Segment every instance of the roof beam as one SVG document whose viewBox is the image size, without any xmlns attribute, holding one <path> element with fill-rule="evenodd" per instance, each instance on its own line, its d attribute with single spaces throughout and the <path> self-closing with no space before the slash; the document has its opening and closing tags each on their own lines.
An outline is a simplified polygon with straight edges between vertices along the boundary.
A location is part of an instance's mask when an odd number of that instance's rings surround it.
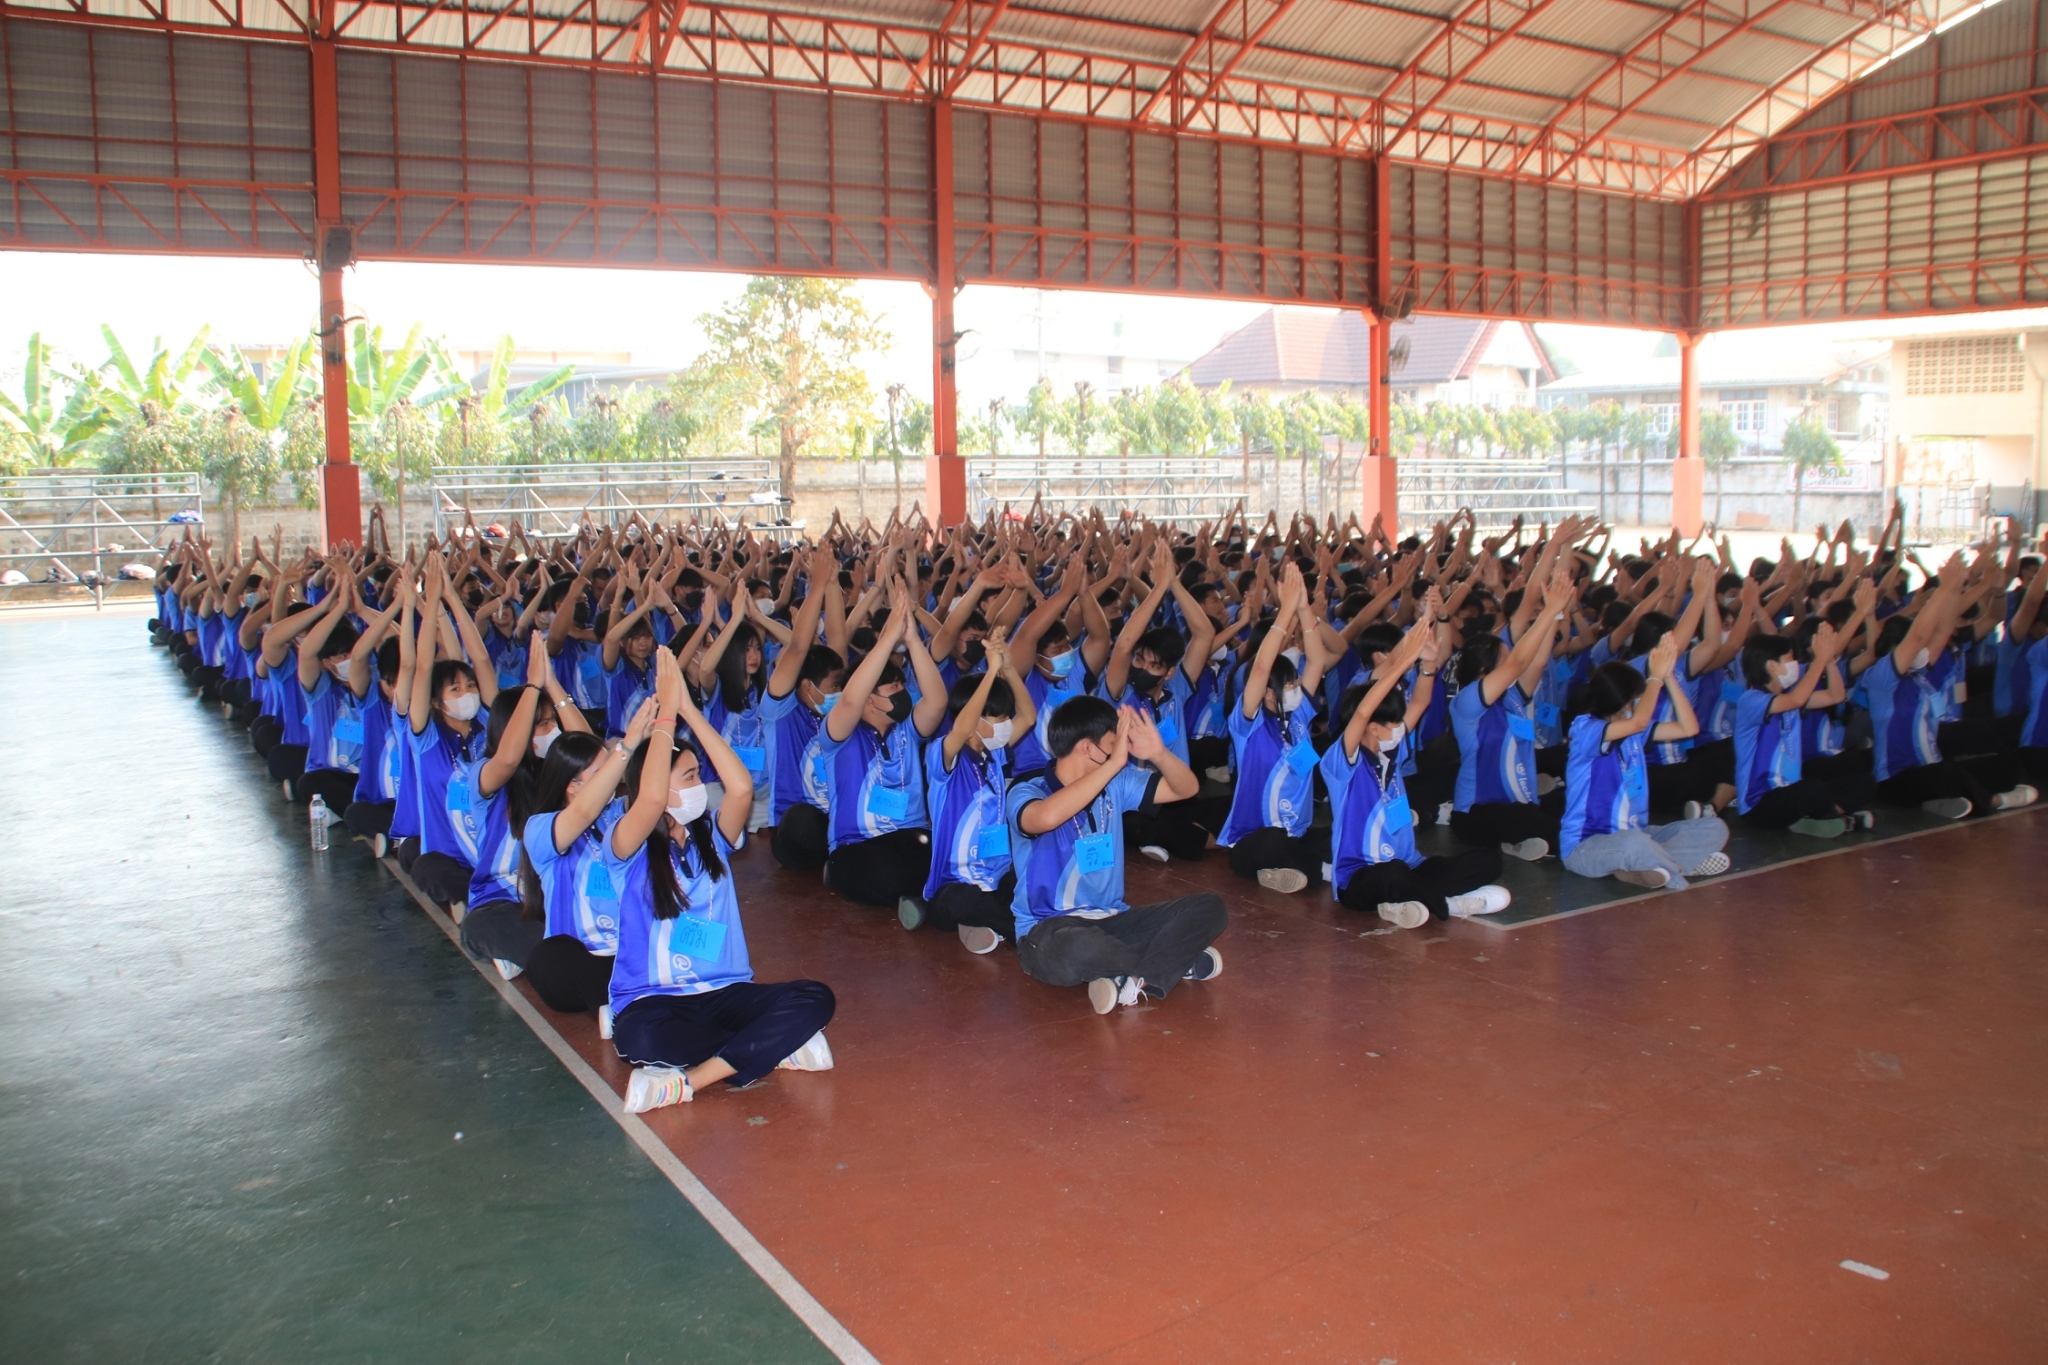
<svg viewBox="0 0 2048 1365">
<path fill-rule="evenodd" d="M 1436 109 L 1438 102 L 1496 49 L 1497 44 L 1519 32 L 1532 19 L 1548 7 L 1554 0 L 1473 0 L 1447 20 L 1443 29 L 1424 46 L 1387 87 L 1382 97 L 1390 106 L 1406 106 L 1401 132 L 1413 132 L 1421 119 Z M 1389 132 L 1384 135 L 1390 141 L 1395 134 Z"/>
<path fill-rule="evenodd" d="M 1226 79 L 1295 4 L 1297 0 L 1225 0 L 1181 53 L 1166 77 L 1136 116 L 1139 123 L 1152 119 L 1162 99 L 1175 102 L 1171 121 L 1176 128 L 1189 127 L 1200 108 L 1213 98 Z M 1207 79 L 1199 94 L 1182 104 L 1191 75 Z"/>
</svg>

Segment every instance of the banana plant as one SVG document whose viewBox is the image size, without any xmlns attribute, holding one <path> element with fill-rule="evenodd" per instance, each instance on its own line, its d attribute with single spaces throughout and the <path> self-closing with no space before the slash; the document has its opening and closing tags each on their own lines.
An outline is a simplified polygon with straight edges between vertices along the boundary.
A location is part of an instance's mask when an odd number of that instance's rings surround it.
<svg viewBox="0 0 2048 1365">
<path fill-rule="evenodd" d="M 262 376 L 238 347 L 229 347 L 226 353 L 211 348 L 204 353 L 204 362 L 211 372 L 213 387 L 238 408 L 251 429 L 268 435 L 283 430 L 290 418 L 294 403 L 314 393 L 316 352 L 313 337 L 304 336 L 287 348 L 281 360 Z"/>
<path fill-rule="evenodd" d="M 574 364 L 566 364 L 549 374 L 515 389 L 510 386 L 510 374 L 514 350 L 511 336 L 500 336 L 481 390 L 476 395 L 478 405 L 474 415 L 508 432 L 527 416 L 533 405 L 544 401 L 557 392 L 574 374 Z"/>
<path fill-rule="evenodd" d="M 158 413 L 188 415 L 196 405 L 193 392 L 203 366 L 210 357 L 210 327 L 202 327 L 186 347 L 174 355 L 159 337 L 152 340 L 149 358 L 140 366 L 110 326 L 102 324 L 100 331 L 108 349 L 108 357 L 95 370 L 78 376 L 83 384 L 93 389 L 97 401 L 108 410 L 110 423 L 124 423 L 141 417 L 144 404 L 153 404 Z"/>
<path fill-rule="evenodd" d="M 92 384 L 71 382 L 62 405 L 57 404 L 57 381 L 63 377 L 55 373 L 50 350 L 37 332 L 29 337 L 20 397 L 0 391 L 0 425 L 8 428 L 7 446 L 13 459 L 38 466 L 58 466 L 70 463 L 107 426 L 110 414 Z"/>
</svg>

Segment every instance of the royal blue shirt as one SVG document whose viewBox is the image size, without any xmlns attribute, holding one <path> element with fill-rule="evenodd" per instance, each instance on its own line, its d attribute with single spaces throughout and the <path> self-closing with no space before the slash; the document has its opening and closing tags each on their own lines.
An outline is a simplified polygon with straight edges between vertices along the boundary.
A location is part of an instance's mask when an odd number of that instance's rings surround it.
<svg viewBox="0 0 2048 1365">
<path fill-rule="evenodd" d="M 473 870 L 468 897 L 471 907 L 494 901 L 519 901 L 518 870 L 518 842 L 509 829 L 509 782 L 487 796 L 480 788 L 482 769 L 488 761 L 479 745 L 474 757 L 455 764 L 452 770 L 447 799 L 450 824 Z"/>
<path fill-rule="evenodd" d="M 930 872 L 922 895 L 928 899 L 948 883 L 964 883 L 992 892 L 1012 867 L 1010 831 L 1003 799 L 1006 787 L 1006 754 L 1000 750 L 977 754 L 971 743 L 963 745 L 950 770 L 946 766 L 943 743 L 935 741 L 925 747 L 925 785 L 932 840 Z"/>
<path fill-rule="evenodd" d="M 306 771 L 335 770 L 358 772 L 364 748 L 365 730 L 359 702 L 350 688 L 322 669 L 313 688 L 299 686 L 305 706 L 307 741 Z"/>
<path fill-rule="evenodd" d="M 1124 844 L 1122 815 L 1150 807 L 1159 774 L 1128 764 L 1087 807 L 1056 828 L 1034 837 L 1023 832 L 1019 818 L 1024 807 L 1048 796 L 1062 786 L 1052 769 L 1012 785 L 1007 796 L 1007 816 L 1012 838 L 1012 856 L 1017 875 L 1012 907 L 1019 941 L 1044 919 L 1070 915 L 1102 917 L 1129 909 L 1124 897 Z"/>
<path fill-rule="evenodd" d="M 777 824 L 791 807 L 804 803 L 803 760 L 810 743 L 820 731 L 821 717 L 799 699 L 795 690 L 780 698 L 765 694 L 760 698 L 758 714 L 764 751 L 764 774 L 756 777 L 757 793 L 765 777 L 771 822 Z"/>
<path fill-rule="evenodd" d="M 1609 722 L 1583 714 L 1572 721 L 1566 778 L 1567 798 L 1560 838 L 1560 855 L 1568 855 L 1585 839 L 1604 834 L 1647 828 L 1649 803 L 1645 746 L 1647 730 L 1609 744 L 1603 734 Z"/>
<path fill-rule="evenodd" d="M 1398 764 L 1393 758 L 1368 753 L 1363 745 L 1357 757 L 1348 757 L 1341 738 L 1322 755 L 1321 768 L 1332 806 L 1332 895 L 1337 896 L 1362 867 L 1398 860 L 1413 868 L 1423 861 L 1414 841 L 1414 819 Z"/>
<path fill-rule="evenodd" d="M 458 736 L 435 714 L 422 732 L 413 733 L 408 725 L 406 731 L 414 758 L 413 779 L 421 852 L 441 854 L 473 866 L 451 821 L 448 807 L 449 789 L 457 763 L 470 761 L 481 752 L 485 739 L 485 728 L 477 725 L 466 738 Z"/>
<path fill-rule="evenodd" d="M 1744 814 L 1772 790 L 1799 782 L 1802 770 L 1803 742 L 1800 708 L 1771 715 L 1769 708 L 1776 695 L 1758 688 L 1743 692 L 1738 706 L 1735 732 L 1737 809 Z"/>
<path fill-rule="evenodd" d="M 1260 828 L 1279 828 L 1292 838 L 1305 835 L 1313 819 L 1313 776 L 1319 757 L 1309 737 L 1316 709 L 1305 693 L 1297 707 L 1284 720 L 1259 705 L 1249 720 L 1239 705 L 1229 716 L 1235 779 L 1230 809 L 1217 842 L 1228 847 Z"/>
<path fill-rule="evenodd" d="M 1450 707 L 1460 753 L 1460 765 L 1454 792 L 1454 809 L 1467 812 L 1476 804 L 1535 803 L 1535 727 L 1518 684 L 1511 683 L 1492 706 L 1485 705 L 1482 679 L 1476 679 L 1460 690 Z"/>
<path fill-rule="evenodd" d="M 699 994 L 753 979 L 730 863 L 736 846 L 728 841 L 710 813 L 699 818 L 711 822 L 715 848 L 725 871 L 714 879 L 693 843 L 681 848 L 657 829 L 644 848 L 625 861 L 621 888 L 618 947 L 610 984 L 610 1001 L 615 1017 L 642 996 Z M 674 865 L 683 900 L 683 911 L 671 919 L 655 919 L 646 862 L 649 856 L 668 856 Z"/>
<path fill-rule="evenodd" d="M 564 853 L 556 852 L 554 833 L 556 812 L 541 812 L 527 818 L 522 841 L 543 895 L 546 936 L 573 936 L 596 956 L 612 956 L 618 950 L 621 888 L 625 879 L 625 864 L 610 854 L 610 838 L 613 827 L 624 814 L 625 804 L 616 798 Z"/>
<path fill-rule="evenodd" d="M 384 698 L 373 673 L 372 692 L 363 699 L 359 712 L 363 723 L 363 748 L 354 800 L 376 803 L 396 802 L 401 772 L 401 756 L 408 746 L 394 741 L 398 728 L 404 723 L 396 719 L 393 704 Z"/>
<path fill-rule="evenodd" d="M 846 741 L 834 741 L 828 729 L 821 727 L 805 752 L 804 776 L 806 800 L 828 813 L 829 848 L 835 850 L 843 843 L 861 841 L 903 829 L 927 828 L 926 800 L 918 735 L 910 720 L 892 725 L 886 738 L 878 737 L 872 727 L 862 720 Z"/>
<path fill-rule="evenodd" d="M 1881 782 L 1909 768 L 1937 763 L 1941 760 L 1937 737 L 1946 695 L 1923 668 L 1900 675 L 1889 652 L 1864 671 L 1861 681 L 1868 698 L 1873 737 L 1874 778 Z"/>
</svg>

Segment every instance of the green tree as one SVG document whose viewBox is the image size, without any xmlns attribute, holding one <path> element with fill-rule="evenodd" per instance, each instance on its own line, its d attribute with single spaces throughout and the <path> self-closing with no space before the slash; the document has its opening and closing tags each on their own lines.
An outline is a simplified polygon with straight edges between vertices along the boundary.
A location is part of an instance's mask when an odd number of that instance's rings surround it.
<svg viewBox="0 0 2048 1365">
<path fill-rule="evenodd" d="M 408 479 L 430 478 L 438 439 L 432 410 L 417 406 L 408 398 L 401 397 L 383 407 L 372 422 L 357 425 L 356 452 L 377 493 L 393 498 L 398 510 L 398 540 L 401 547 L 408 543 L 405 490 Z"/>
<path fill-rule="evenodd" d="M 1073 396 L 1060 403 L 1056 419 L 1056 430 L 1071 454 L 1085 458 L 1091 454 L 1093 441 L 1100 428 L 1103 416 L 1103 407 L 1096 397 L 1093 385 L 1084 380 L 1075 382 Z"/>
<path fill-rule="evenodd" d="M 537 380 L 518 386 L 511 384 L 511 371 L 515 349 L 510 335 L 501 335 L 485 373 L 483 386 L 466 399 L 471 403 L 472 424 L 487 424 L 497 430 L 495 440 L 480 430 L 475 432 L 474 447 L 481 451 L 509 449 L 512 443 L 512 433 L 527 416 L 534 404 L 547 400 L 556 393 L 574 376 L 574 364 L 566 364 Z"/>
<path fill-rule="evenodd" d="M 1120 455 L 1128 457 L 1135 446 L 1140 453 L 1148 453 L 1157 443 L 1157 435 L 1153 425 L 1152 403 L 1142 390 L 1125 390 L 1116 394 L 1110 401 L 1109 432 L 1118 445 Z"/>
<path fill-rule="evenodd" d="M 20 397 L 0 391 L 0 427 L 8 430 L 7 444 L 15 453 L 10 461 L 18 466 L 63 466 L 83 452 L 108 423 L 110 414 L 89 383 L 67 382 L 63 403 L 57 403 L 58 387 L 63 377 L 56 373 L 50 350 L 37 332 L 29 336 Z"/>
<path fill-rule="evenodd" d="M 1035 438 L 1038 457 L 1042 460 L 1046 457 L 1048 437 L 1060 423 L 1060 402 L 1049 379 L 1042 375 L 1027 392 L 1018 423 L 1019 429 Z"/>
<path fill-rule="evenodd" d="M 1714 474 L 1716 503 L 1714 521 L 1718 527 L 1723 519 L 1724 475 L 1739 449 L 1739 442 L 1729 416 L 1717 408 L 1701 411 L 1699 419 L 1699 450 L 1707 470 Z"/>
<path fill-rule="evenodd" d="M 196 471 L 201 465 L 197 428 L 201 419 L 183 410 L 166 411 L 153 402 L 145 400 L 136 413 L 110 426 L 102 435 L 98 462 L 101 472 L 109 474 L 147 474 Z"/>
<path fill-rule="evenodd" d="M 236 406 L 226 406 L 208 413 L 201 420 L 198 442 L 203 461 L 202 472 L 226 506 L 229 520 L 228 544 L 239 543 L 239 513 L 243 507 L 268 495 L 281 472 L 277 449 L 267 433 L 254 427 Z"/>
<path fill-rule="evenodd" d="M 102 323 L 101 333 L 110 353 L 98 368 L 80 378 L 94 390 L 96 400 L 108 410 L 110 422 L 121 422 L 138 416 L 143 403 L 153 403 L 160 413 L 192 415 L 200 406 L 195 395 L 202 369 L 211 369 L 215 358 L 209 344 L 211 329 L 203 326 L 186 347 L 174 356 L 159 338 L 153 339 L 151 356 L 139 367 L 111 327 Z"/>
<path fill-rule="evenodd" d="M 796 460 L 810 443 L 828 435 L 855 415 L 872 410 L 874 399 L 862 361 L 888 344 L 887 333 L 851 286 L 843 281 L 790 277 L 751 278 L 740 298 L 700 320 L 711 342 L 706 363 L 777 437 L 784 497 L 794 497 Z"/>
<path fill-rule="evenodd" d="M 1638 477 L 1636 526 L 1645 525 L 1646 509 L 1646 460 L 1648 448 L 1660 442 L 1656 431 L 1654 415 L 1649 409 L 1638 407 L 1627 412 L 1621 427 L 1621 445 L 1624 450 L 1633 449 L 1636 455 Z"/>
<path fill-rule="evenodd" d="M 638 415 L 633 443 L 638 458 L 662 461 L 674 461 L 686 458 L 690 452 L 692 442 L 702 429 L 701 415 L 678 405 L 668 393 L 654 397 Z"/>
<path fill-rule="evenodd" d="M 1786 426 L 1782 443 L 1783 457 L 1792 468 L 1794 479 L 1792 528 L 1796 535 L 1802 523 L 1803 484 L 1807 475 L 1815 470 L 1837 467 L 1841 464 L 1841 449 L 1819 417 L 1808 412 Z"/>
</svg>

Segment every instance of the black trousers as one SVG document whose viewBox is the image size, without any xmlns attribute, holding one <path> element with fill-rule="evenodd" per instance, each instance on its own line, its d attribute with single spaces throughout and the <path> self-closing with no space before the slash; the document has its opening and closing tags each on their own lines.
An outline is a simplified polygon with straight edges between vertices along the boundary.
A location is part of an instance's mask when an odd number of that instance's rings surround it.
<svg viewBox="0 0 2048 1365">
<path fill-rule="evenodd" d="M 1876 792 L 1887 802 L 1904 805 L 1917 805 L 1930 800 L 1964 797 L 1972 803 L 1974 817 L 1993 812 L 1992 797 L 2022 783 L 2023 772 L 2016 758 L 2006 755 L 1961 758 L 1945 757 L 1938 763 L 1907 768 L 1876 784 Z"/>
<path fill-rule="evenodd" d="M 828 1024 L 837 1006 L 831 988 L 817 981 L 802 980 L 773 984 L 746 982 L 692 995 L 649 995 L 632 1001 L 614 1020 L 614 1046 L 619 1056 L 633 1064 L 690 1068 L 717 1056 L 736 1069 L 728 1085 L 743 1087 L 766 1075 Z"/>
<path fill-rule="evenodd" d="M 1132 909 L 1103 919 L 1060 916 L 1039 921 L 1018 944 L 1019 963 L 1028 975 L 1055 986 L 1076 986 L 1104 977 L 1137 976 L 1146 980 L 1148 992 L 1162 997 L 1172 991 L 1228 924 L 1228 912 L 1220 895 L 1204 893 Z"/>
<path fill-rule="evenodd" d="M 1829 755 L 1819 755 L 1804 759 L 1802 765 L 1803 776 L 1814 777 L 1833 783 L 1856 778 L 1872 779 L 1874 770 L 1874 751 L 1866 747 Z"/>
<path fill-rule="evenodd" d="M 442 853 L 421 853 L 407 870 L 415 884 L 431 900 L 444 905 L 466 901 L 474 869 L 467 864 Z"/>
<path fill-rule="evenodd" d="M 267 758 L 270 749 L 282 739 L 283 724 L 274 717 L 260 714 L 251 721 L 249 732 L 252 746 L 259 755 Z"/>
<path fill-rule="evenodd" d="M 264 757 L 271 777 L 277 781 L 295 781 L 303 775 L 308 746 L 297 744 L 288 744 L 280 741 L 271 745 Z"/>
<path fill-rule="evenodd" d="M 1339 902 L 1349 909 L 1375 914 L 1380 904 L 1414 901 L 1424 904 L 1434 919 L 1448 919 L 1446 899 L 1494 882 L 1501 876 L 1502 856 L 1497 847 L 1491 844 L 1451 855 L 1426 858 L 1414 869 L 1398 860 L 1367 865 L 1355 872 L 1339 893 Z"/>
<path fill-rule="evenodd" d="M 1733 784 L 1733 739 L 1698 746 L 1688 753 L 1685 761 L 1674 764 L 1649 764 L 1647 770 L 1651 812 L 1660 815 L 1676 814 L 1688 801 L 1709 802 L 1720 783 Z"/>
<path fill-rule="evenodd" d="M 1937 733 L 1937 744 L 1944 757 L 1964 759 L 1981 756 L 2009 753 L 2014 746 L 2006 731 L 2002 729 L 1994 717 L 1964 719 L 1940 724 Z"/>
<path fill-rule="evenodd" d="M 1207 768 L 1226 766 L 1231 762 L 1231 745 L 1228 737 L 1218 736 L 1190 738 L 1189 745 L 1189 765 L 1200 778 Z"/>
<path fill-rule="evenodd" d="M 929 876 L 931 852 L 928 831 L 904 829 L 869 839 L 844 843 L 830 854 L 825 865 L 825 882 L 842 897 L 861 905 L 894 907 L 902 897 L 920 895 Z"/>
<path fill-rule="evenodd" d="M 829 850 L 829 830 L 826 814 L 814 806 L 800 802 L 786 811 L 774 829 L 771 839 L 771 850 L 776 861 L 783 867 L 796 871 L 817 871 L 825 865 Z"/>
<path fill-rule="evenodd" d="M 1164 848 L 1173 859 L 1184 861 L 1198 861 L 1202 859 L 1212 833 L 1221 829 L 1228 815 L 1229 799 L 1198 797 L 1192 800 L 1159 804 L 1143 810 L 1126 812 L 1122 818 L 1126 846 L 1131 849 L 1153 846 Z"/>
<path fill-rule="evenodd" d="M 345 822 L 351 832 L 366 839 L 382 834 L 388 835 L 395 810 L 395 802 L 377 802 L 357 800 L 351 802 L 346 811 Z"/>
<path fill-rule="evenodd" d="M 459 930 L 461 944 L 467 955 L 480 962 L 491 962 L 501 958 L 525 969 L 536 947 L 545 937 L 545 920 L 539 918 L 527 919 L 521 903 L 501 900 L 470 907 Z M 605 959 L 607 983 L 609 978 L 609 959 Z"/>
<path fill-rule="evenodd" d="M 2032 746 L 2015 749 L 2015 756 L 2032 783 L 2040 787 L 2048 787 L 2048 746 Z"/>
<path fill-rule="evenodd" d="M 985 891 L 969 883 L 951 882 L 941 886 L 927 902 L 927 927 L 954 932 L 962 926 L 987 928 L 1006 939 L 1015 937 L 1015 919 L 1012 907 L 1016 879 L 1014 869 L 1003 877 L 994 891 Z"/>
<path fill-rule="evenodd" d="M 608 1003 L 614 958 L 593 954 L 582 941 L 569 934 L 542 938 L 531 948 L 524 963 L 527 976 L 544 1003 L 552 1010 L 562 1013 L 593 1012 Z M 522 921 L 541 933 L 543 926 L 535 921 Z"/>
<path fill-rule="evenodd" d="M 1306 873 L 1312 883 L 1320 880 L 1322 864 L 1330 858 L 1330 836 L 1328 830 L 1311 829 L 1303 836 L 1291 836 L 1278 827 L 1263 827 L 1240 838 L 1229 850 L 1229 862 L 1234 875 L 1251 880 L 1265 869 L 1290 868 Z"/>
<path fill-rule="evenodd" d="M 1831 780 L 1803 775 L 1800 781 L 1772 790 L 1759 799 L 1743 817 L 1746 823 L 1762 828 L 1783 829 L 1802 819 L 1824 820 L 1868 807 L 1876 796 L 1876 783 L 1867 777 L 1845 776 Z"/>
<path fill-rule="evenodd" d="M 1461 841 L 1494 849 L 1501 843 L 1517 843 L 1530 838 L 1542 839 L 1549 843 L 1554 854 L 1559 849 L 1562 800 L 1551 799 L 1535 803 L 1475 803 L 1469 810 L 1452 812 L 1451 828 Z"/>
<path fill-rule="evenodd" d="M 409 873 L 420 856 L 420 839 L 415 835 L 400 839 L 395 847 L 395 852 L 401 868 Z"/>
<path fill-rule="evenodd" d="M 1416 774 L 1403 780 L 1417 823 L 1434 826 L 1441 806 L 1454 800 L 1457 776 L 1457 763 L 1447 765 L 1419 765 Z"/>
<path fill-rule="evenodd" d="M 305 772 L 295 780 L 296 800 L 309 801 L 317 793 L 333 813 L 345 816 L 352 806 L 353 794 L 360 777 L 356 772 L 338 769 L 318 769 Z"/>
</svg>

